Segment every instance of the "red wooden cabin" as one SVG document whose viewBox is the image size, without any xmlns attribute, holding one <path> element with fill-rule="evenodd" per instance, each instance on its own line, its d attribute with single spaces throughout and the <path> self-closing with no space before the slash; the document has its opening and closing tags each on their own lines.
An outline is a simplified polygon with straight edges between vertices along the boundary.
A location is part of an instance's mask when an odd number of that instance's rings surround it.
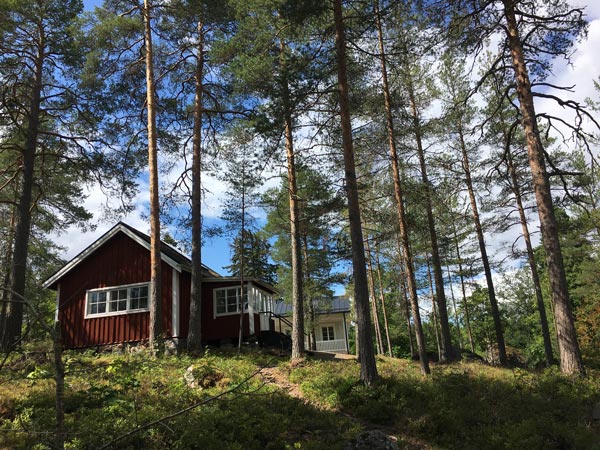
<svg viewBox="0 0 600 450">
<path fill-rule="evenodd" d="M 81 348 L 148 340 L 149 313 L 148 308 L 148 287 L 150 279 L 150 237 L 121 221 L 44 282 L 44 287 L 55 290 L 57 306 L 56 319 L 60 320 L 64 344 L 68 348 Z M 240 277 L 224 277 L 203 265 L 202 302 L 202 339 L 209 344 L 238 339 L 240 306 L 244 305 L 244 315 L 243 338 L 254 335 L 260 337 L 261 331 L 273 330 L 273 323 L 270 317 L 276 292 L 273 287 L 257 279 L 245 279 L 243 303 L 241 296 Z M 187 337 L 189 322 L 189 312 L 191 281 L 191 260 L 169 245 L 161 243 L 162 275 L 162 325 L 164 337 L 178 342 Z"/>
</svg>

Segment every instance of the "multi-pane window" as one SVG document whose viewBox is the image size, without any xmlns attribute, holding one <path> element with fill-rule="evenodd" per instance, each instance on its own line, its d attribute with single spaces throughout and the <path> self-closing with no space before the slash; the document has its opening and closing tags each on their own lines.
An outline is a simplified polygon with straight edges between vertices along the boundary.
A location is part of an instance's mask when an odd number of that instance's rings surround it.
<svg viewBox="0 0 600 450">
<path fill-rule="evenodd" d="M 106 312 L 106 304 L 107 292 L 92 292 L 88 294 L 88 314 L 102 314 Z"/>
<path fill-rule="evenodd" d="M 322 340 L 325 341 L 331 341 L 335 340 L 334 333 L 334 327 L 332 326 L 325 326 L 323 327 L 322 328 Z"/>
<path fill-rule="evenodd" d="M 128 289 L 116 289 L 118 290 L 109 291 L 110 296 L 109 305 L 109 312 L 125 311 L 127 308 Z"/>
<path fill-rule="evenodd" d="M 235 314 L 240 312 L 240 287 L 232 288 L 215 289 L 215 315 Z M 244 287 L 244 298 L 242 302 L 247 303 L 247 289 Z"/>
<path fill-rule="evenodd" d="M 134 287 L 129 288 L 129 294 L 130 301 L 129 310 L 143 310 L 148 309 L 148 286 L 147 285 Z"/>
<path fill-rule="evenodd" d="M 148 308 L 148 284 L 142 285 L 124 286 L 94 290 L 87 293 L 87 301 L 86 316 L 119 314 L 137 311 L 146 311 Z"/>
</svg>

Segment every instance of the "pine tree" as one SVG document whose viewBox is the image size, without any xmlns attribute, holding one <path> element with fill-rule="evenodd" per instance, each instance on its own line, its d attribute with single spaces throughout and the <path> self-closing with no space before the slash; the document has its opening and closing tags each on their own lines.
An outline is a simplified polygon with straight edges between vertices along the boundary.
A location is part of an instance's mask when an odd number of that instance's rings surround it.
<svg viewBox="0 0 600 450">
<path fill-rule="evenodd" d="M 466 135 L 468 124 L 475 114 L 474 108 L 469 104 L 468 97 L 469 86 L 464 82 L 465 78 L 460 68 L 464 62 L 455 59 L 448 53 L 444 60 L 440 78 L 444 92 L 446 92 L 446 116 L 455 135 L 457 152 L 459 153 L 464 175 L 464 182 L 469 198 L 473 222 L 475 229 L 485 276 L 496 337 L 496 343 L 498 351 L 498 360 L 501 365 L 507 365 L 508 361 L 507 357 L 501 318 L 495 291 L 491 270 L 478 203 L 476 197 L 471 165 L 472 151 L 468 148 Z"/>
<path fill-rule="evenodd" d="M 284 142 L 288 189 L 290 238 L 292 277 L 292 359 L 299 359 L 304 352 L 304 296 L 302 250 L 300 227 L 299 203 L 296 168 L 298 156 L 295 133 L 297 126 L 297 118 L 305 107 L 306 99 L 311 93 L 314 78 L 319 76 L 314 63 L 314 46 L 309 44 L 306 30 L 311 28 L 310 19 L 320 13 L 323 7 L 317 2 L 302 2 L 274 0 L 266 2 L 236 2 L 237 32 L 232 38 L 228 46 L 234 53 L 229 69 L 235 78 L 234 85 L 243 86 L 242 92 L 252 98 L 264 99 L 261 119 L 270 121 L 270 134 L 275 135 Z"/>
<path fill-rule="evenodd" d="M 15 207 L 12 246 L 7 255 L 11 255 L 9 283 L 12 294 L 9 305 L 3 304 L 4 317 L 0 331 L 3 349 L 9 349 L 20 341 L 23 318 L 23 304 L 21 299 L 25 294 L 31 231 L 37 227 L 33 220 L 34 211 L 43 204 L 58 214 L 64 212 L 64 224 L 76 222 L 90 216 L 73 201 L 82 195 L 82 184 L 96 166 L 90 162 L 100 160 L 94 150 L 94 139 L 89 139 L 89 151 L 81 144 L 94 133 L 94 116 L 88 107 L 88 99 L 77 89 L 83 50 L 77 16 L 82 10 L 82 3 L 76 0 L 61 2 L 51 0 L 27 1 L 7 1 L 0 3 L 1 30 L 0 35 L 0 129 L 0 156 L 6 164 L 3 168 L 2 195 L 8 195 Z"/>
<path fill-rule="evenodd" d="M 267 240 L 258 233 L 248 230 L 244 230 L 244 238 L 239 235 L 235 237 L 231 245 L 232 249 L 231 264 L 223 268 L 227 269 L 233 276 L 242 277 L 242 259 L 243 261 L 244 277 L 258 278 L 270 284 L 275 285 L 277 281 L 276 274 L 276 266 L 269 261 L 271 246 Z"/>
<path fill-rule="evenodd" d="M 524 134 L 542 234 L 542 239 L 545 250 L 553 301 L 555 320 L 558 330 L 558 341 L 561 363 L 561 369 L 564 373 L 585 376 L 585 372 L 578 344 L 566 279 L 551 191 L 549 175 L 546 165 L 546 158 L 540 133 L 533 98 L 537 96 L 557 100 L 561 105 L 576 109 L 581 116 L 586 114 L 578 104 L 565 102 L 552 93 L 536 91 L 537 86 L 555 87 L 544 82 L 550 72 L 552 58 L 559 57 L 569 59 L 574 38 L 584 31 L 586 26 L 582 8 L 572 8 L 564 1 L 555 2 L 504 0 L 500 3 L 486 1 L 476 5 L 460 0 L 452 0 L 444 3 L 451 17 L 449 30 L 452 39 L 470 50 L 477 51 L 482 40 L 490 36 L 497 31 L 503 33 L 503 46 L 483 75 L 483 80 L 510 67 L 512 70 Z M 583 136 L 576 124 L 572 129 L 578 135 Z M 447 19 L 449 14 L 441 14 Z"/>
<path fill-rule="evenodd" d="M 378 376 L 371 340 L 368 286 L 365 262 L 365 256 L 361 220 L 352 135 L 349 99 L 349 84 L 347 74 L 346 48 L 343 13 L 341 0 L 333 0 L 337 70 L 338 74 L 339 107 L 340 113 L 347 199 L 352 253 L 352 260 L 354 283 L 354 296 L 357 318 L 357 325 L 359 357 L 361 366 L 361 379 L 367 386 L 375 382 Z"/>
</svg>

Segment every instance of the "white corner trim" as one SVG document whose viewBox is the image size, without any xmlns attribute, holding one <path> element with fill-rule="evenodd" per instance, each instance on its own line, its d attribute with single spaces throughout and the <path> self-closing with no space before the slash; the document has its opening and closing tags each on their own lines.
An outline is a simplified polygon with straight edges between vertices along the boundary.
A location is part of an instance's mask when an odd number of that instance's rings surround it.
<svg viewBox="0 0 600 450">
<path fill-rule="evenodd" d="M 57 284 L 56 295 L 56 303 L 55 316 L 55 320 L 54 318 L 55 323 L 58 322 L 59 318 L 60 299 L 60 295 L 61 287 L 60 283 Z"/>
<path fill-rule="evenodd" d="M 175 338 L 179 336 L 180 324 L 180 293 L 179 278 L 180 280 L 179 272 L 175 270 L 172 270 L 172 311 L 171 315 L 172 321 L 172 337 Z"/>
</svg>

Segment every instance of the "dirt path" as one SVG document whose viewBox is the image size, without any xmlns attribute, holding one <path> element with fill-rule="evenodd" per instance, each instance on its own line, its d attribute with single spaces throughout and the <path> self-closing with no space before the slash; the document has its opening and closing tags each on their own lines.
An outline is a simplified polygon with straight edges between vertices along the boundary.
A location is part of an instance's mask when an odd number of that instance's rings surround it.
<svg viewBox="0 0 600 450">
<path fill-rule="evenodd" d="M 289 396 L 297 398 L 303 398 L 302 394 L 299 388 L 299 385 L 289 382 L 288 378 L 282 373 L 278 367 L 267 367 L 263 369 L 262 368 L 261 373 L 266 383 L 274 384 L 287 393 Z"/>
<path fill-rule="evenodd" d="M 366 430 L 379 430 L 384 432 L 392 441 L 396 442 L 400 449 L 411 450 L 432 450 L 433 448 L 426 443 L 414 437 L 408 435 L 399 430 L 392 427 L 378 426 L 360 419 L 347 412 L 338 411 L 338 413 L 359 424 Z M 266 383 L 273 384 L 277 386 L 288 395 L 292 397 L 301 399 L 306 402 L 310 401 L 304 398 L 298 384 L 291 383 L 288 378 L 277 366 L 262 369 L 261 373 Z"/>
</svg>

